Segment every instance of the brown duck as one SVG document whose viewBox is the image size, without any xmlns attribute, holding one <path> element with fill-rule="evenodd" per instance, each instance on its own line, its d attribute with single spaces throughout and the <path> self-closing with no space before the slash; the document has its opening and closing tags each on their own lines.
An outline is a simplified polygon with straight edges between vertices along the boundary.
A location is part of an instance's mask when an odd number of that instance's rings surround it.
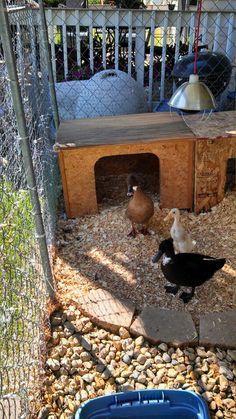
<svg viewBox="0 0 236 419">
<path fill-rule="evenodd" d="M 141 224 L 143 228 L 140 232 L 143 234 L 149 234 L 147 228 L 148 223 L 150 219 L 154 213 L 154 204 L 151 198 L 146 195 L 140 188 L 137 184 L 132 186 L 133 191 L 133 195 L 129 202 L 128 206 L 126 210 L 126 214 L 127 218 L 131 221 L 132 225 L 132 231 L 127 235 L 135 237 L 138 232 L 135 227 L 135 224 Z"/>
</svg>

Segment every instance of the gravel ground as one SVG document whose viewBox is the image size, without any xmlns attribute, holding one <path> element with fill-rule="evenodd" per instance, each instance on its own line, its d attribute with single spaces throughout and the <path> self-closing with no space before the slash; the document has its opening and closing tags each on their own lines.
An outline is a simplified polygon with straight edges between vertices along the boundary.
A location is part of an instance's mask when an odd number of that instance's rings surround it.
<svg viewBox="0 0 236 419">
<path fill-rule="evenodd" d="M 61 418 L 59 419 L 73 418 L 74 413 L 81 403 L 93 397 L 105 395 L 120 391 L 160 388 L 188 389 L 202 395 L 209 407 L 212 418 L 236 418 L 236 350 L 224 350 L 217 348 L 191 347 L 183 349 L 170 347 L 163 343 L 157 346 L 149 344 L 143 337 L 132 338 L 126 329 L 120 327 L 118 335 L 106 331 L 93 325 L 89 319 L 83 316 L 75 306 L 70 306 L 66 309 L 55 312 L 51 315 L 52 337 L 48 344 L 48 353 L 46 361 L 46 376 L 42 385 L 43 401 L 43 407 L 38 417 L 42 418 L 44 413 L 50 419 Z"/>
<path fill-rule="evenodd" d="M 130 298 L 139 310 L 148 305 L 155 305 L 165 308 L 190 311 L 197 325 L 200 314 L 216 311 L 224 311 L 233 307 L 233 283 L 235 283 L 236 265 L 235 245 L 236 237 L 236 213 L 235 208 L 236 192 L 228 193 L 223 201 L 210 212 L 196 216 L 186 212 L 182 214 L 182 222 L 189 230 L 193 239 L 197 242 L 195 250 L 212 256 L 227 258 L 227 263 L 222 271 L 218 272 L 213 278 L 197 290 L 196 295 L 190 303 L 185 305 L 177 298 L 165 294 L 164 289 L 166 282 L 161 273 L 159 265 L 154 267 L 151 263 L 151 258 L 156 251 L 161 240 L 169 236 L 171 223 L 167 224 L 163 221 L 169 209 L 160 210 L 156 204 L 155 214 L 149 227 L 151 236 L 138 235 L 135 239 L 126 237 L 131 228 L 124 216 L 127 200 L 113 208 L 103 205 L 97 215 L 84 217 L 74 220 L 60 219 L 57 238 L 58 250 L 54 268 L 59 298 L 63 309 L 54 313 L 51 317 L 52 337 L 48 343 L 46 361 L 46 377 L 42 386 L 43 404 L 40 419 L 45 412 L 50 419 L 61 418 L 72 418 L 75 411 L 81 403 L 90 398 L 119 391 L 150 388 L 180 388 L 192 390 L 202 395 L 208 404 L 212 418 L 236 418 L 236 350 L 225 350 L 218 348 L 174 348 L 162 343 L 156 347 L 145 341 L 143 337 L 133 338 L 125 328 L 120 328 L 118 335 L 110 333 L 92 324 L 90 320 L 82 315 L 73 301 L 73 292 L 75 288 L 85 294 L 93 288 L 102 287 L 120 297 Z"/>
</svg>

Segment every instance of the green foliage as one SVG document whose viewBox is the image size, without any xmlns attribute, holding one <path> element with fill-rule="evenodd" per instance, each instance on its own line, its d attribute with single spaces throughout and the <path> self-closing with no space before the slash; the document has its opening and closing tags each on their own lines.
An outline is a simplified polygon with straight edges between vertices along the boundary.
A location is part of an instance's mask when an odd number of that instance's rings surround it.
<svg viewBox="0 0 236 419">
<path fill-rule="evenodd" d="M 1 258 L 0 271 L 0 335 L 6 339 L 12 337 L 15 332 L 19 333 L 23 327 L 24 312 L 29 309 L 30 284 L 34 278 L 34 273 L 32 249 L 32 242 L 34 242 L 34 227 L 32 213 L 32 207 L 29 192 L 24 190 L 13 190 L 13 186 L 10 182 L 2 180 L 0 183 L 0 195 L 1 199 L 0 212 L 0 260 Z M 2 338 L 2 346 L 7 342 Z M 0 345 L 0 354 L 2 349 Z"/>
<path fill-rule="evenodd" d="M 44 0 L 44 3 L 46 7 L 58 7 L 59 4 L 66 4 L 66 1 L 64 0 Z"/>
<path fill-rule="evenodd" d="M 101 0 L 88 0 L 88 7 L 91 6 L 96 5 L 100 5 L 101 4 Z"/>
<path fill-rule="evenodd" d="M 114 0 L 115 5 L 119 8 L 130 9 L 135 9 L 146 8 L 146 6 L 142 0 Z"/>
</svg>

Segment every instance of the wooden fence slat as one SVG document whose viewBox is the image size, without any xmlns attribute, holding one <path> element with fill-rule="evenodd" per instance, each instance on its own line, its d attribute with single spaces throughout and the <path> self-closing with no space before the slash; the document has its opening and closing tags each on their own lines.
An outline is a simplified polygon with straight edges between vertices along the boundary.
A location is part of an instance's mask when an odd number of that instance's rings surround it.
<svg viewBox="0 0 236 419">
<path fill-rule="evenodd" d="M 132 64 L 132 20 L 133 16 L 132 11 L 129 11 L 128 18 L 128 74 L 132 75 L 131 74 Z"/>
<path fill-rule="evenodd" d="M 168 16 L 168 12 L 165 13 L 164 24 L 163 38 L 162 55 L 161 74 L 160 96 L 160 101 L 164 100 L 165 82 L 165 75 L 166 57 L 166 52 L 167 38 L 167 34 Z"/>
<path fill-rule="evenodd" d="M 78 10 L 75 11 L 76 21 L 76 42 L 77 60 L 77 64 L 80 68 L 82 62 L 81 55 L 81 44 L 80 27 L 80 11 Z"/>
<path fill-rule="evenodd" d="M 175 53 L 174 62 L 176 63 L 178 61 L 179 57 L 180 43 L 181 25 L 181 20 L 182 20 L 181 16 L 181 12 L 179 12 L 178 15 L 176 25 L 175 42 Z M 173 83 L 173 89 L 172 87 L 173 92 L 173 94 L 176 89 L 176 86 L 174 80 Z"/>
<path fill-rule="evenodd" d="M 48 27 L 49 37 L 49 41 L 51 49 L 52 65 L 53 74 L 55 82 L 57 80 L 56 71 L 56 56 L 55 49 L 54 30 L 54 26 L 53 24 L 52 9 L 48 10 L 48 17 L 51 23 Z"/>
<path fill-rule="evenodd" d="M 119 68 L 119 11 L 116 11 L 115 14 L 115 69 L 118 70 Z"/>
<path fill-rule="evenodd" d="M 90 64 L 90 68 L 93 74 L 94 72 L 94 56 L 93 39 L 93 11 L 91 10 L 90 9 L 88 13 L 89 21 L 89 54 Z"/>
<path fill-rule="evenodd" d="M 203 13 L 202 26 L 201 32 L 202 34 L 202 43 L 203 45 L 207 45 L 208 39 L 208 13 L 206 12 Z"/>
<path fill-rule="evenodd" d="M 63 22 L 62 29 L 62 34 L 63 52 L 64 72 L 64 76 L 66 80 L 68 73 L 68 54 L 67 35 L 67 31 L 66 16 L 65 11 L 62 11 L 62 18 Z"/>
<path fill-rule="evenodd" d="M 189 42 L 188 53 L 191 54 L 193 49 L 195 37 L 195 13 L 191 13 L 191 17 L 189 25 L 190 26 L 189 29 L 190 33 L 189 34 Z"/>
<path fill-rule="evenodd" d="M 234 21 L 235 15 L 236 14 L 232 13 L 230 15 L 228 27 L 227 37 L 226 48 L 225 52 L 227 56 L 231 61 L 232 62 L 234 62 L 234 59 L 232 59 L 232 55 L 233 57 L 235 53 L 235 47 L 236 49 L 234 42 L 235 36 Z"/>
<path fill-rule="evenodd" d="M 138 82 L 142 85 L 143 85 L 144 81 L 144 67 L 145 47 L 145 27 L 140 26 L 136 28 L 135 49 L 135 60 L 136 78 Z"/>
<path fill-rule="evenodd" d="M 103 17 L 102 34 L 102 58 L 103 68 L 106 69 L 106 12 L 104 9 L 103 13 Z"/>
<path fill-rule="evenodd" d="M 215 53 L 219 47 L 219 37 L 221 29 L 221 13 L 218 13 L 217 16 L 215 23 L 214 39 L 213 42 L 213 50 Z"/>
<path fill-rule="evenodd" d="M 150 47 L 149 66 L 149 82 L 148 95 L 148 99 L 149 109 L 152 110 L 152 101 L 153 81 L 153 72 L 154 56 L 154 52 L 155 32 L 155 11 L 152 11 L 151 18 L 151 26 L 150 43 Z"/>
</svg>

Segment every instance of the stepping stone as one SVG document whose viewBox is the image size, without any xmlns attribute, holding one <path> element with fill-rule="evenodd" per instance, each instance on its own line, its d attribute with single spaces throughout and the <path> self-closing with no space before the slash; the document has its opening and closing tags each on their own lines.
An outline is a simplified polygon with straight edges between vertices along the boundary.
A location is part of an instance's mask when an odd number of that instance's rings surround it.
<svg viewBox="0 0 236 419">
<path fill-rule="evenodd" d="M 138 336 L 143 335 L 146 339 L 155 344 L 157 343 L 164 342 L 176 346 L 198 343 L 198 336 L 191 316 L 189 313 L 162 309 L 154 306 L 150 306 L 145 308 L 132 324 L 130 328 L 130 332 Z"/>
<path fill-rule="evenodd" d="M 104 328 L 108 329 L 113 332 L 117 332 L 121 326 L 122 327 L 129 328 L 131 324 L 135 309 L 135 306 L 129 300 L 123 299 L 119 299 L 107 291 L 102 288 L 91 290 L 88 294 L 79 297 L 79 302 L 81 305 L 81 311 L 90 318 L 91 321 Z"/>
<path fill-rule="evenodd" d="M 200 331 L 199 344 L 202 345 L 211 346 L 215 345 L 230 348 L 236 348 L 236 310 L 231 310 L 227 312 L 211 313 L 200 317 Z"/>
</svg>

